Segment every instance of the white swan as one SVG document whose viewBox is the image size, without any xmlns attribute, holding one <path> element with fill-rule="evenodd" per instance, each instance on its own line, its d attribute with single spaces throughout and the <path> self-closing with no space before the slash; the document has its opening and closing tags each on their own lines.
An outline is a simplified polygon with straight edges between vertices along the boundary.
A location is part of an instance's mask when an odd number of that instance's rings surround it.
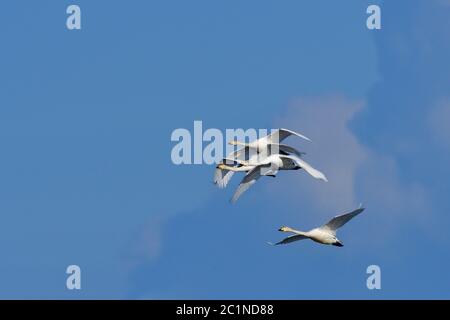
<svg viewBox="0 0 450 320">
<path fill-rule="evenodd" d="M 214 183 L 220 188 L 225 188 L 232 177 L 235 171 L 234 171 L 219 167 L 220 165 L 227 164 L 225 160 L 237 160 L 253 162 L 257 159 L 275 153 L 290 154 L 294 154 L 300 157 L 305 154 L 290 146 L 284 144 L 280 144 L 283 140 L 292 135 L 297 136 L 308 141 L 312 141 L 309 138 L 299 133 L 287 129 L 281 128 L 264 137 L 261 138 L 250 143 L 244 143 L 237 141 L 232 141 L 228 144 L 243 146 L 243 148 L 231 153 L 224 159 L 220 162 L 216 168 L 214 176 Z M 240 165 L 237 162 L 235 166 Z"/>
<path fill-rule="evenodd" d="M 242 194 L 247 190 L 262 176 L 268 176 L 275 177 L 279 170 L 294 170 L 303 169 L 313 177 L 324 181 L 328 181 L 325 175 L 300 158 L 292 155 L 287 155 L 275 154 L 269 156 L 261 162 L 254 164 L 243 162 L 238 166 L 234 167 L 223 164 L 218 165 L 218 169 L 228 170 L 232 172 L 238 172 L 243 171 L 248 172 L 241 182 L 233 196 L 230 202 L 235 203 Z"/>
<path fill-rule="evenodd" d="M 337 216 L 332 219 L 326 224 L 320 227 L 311 230 L 306 232 L 295 230 L 289 227 L 284 226 L 278 230 L 284 232 L 290 232 L 294 234 L 275 244 L 268 243 L 272 245 L 277 245 L 290 243 L 296 241 L 306 239 L 310 239 L 314 241 L 322 244 L 331 245 L 342 247 L 343 243 L 336 237 L 337 230 L 357 215 L 366 209 L 361 206 L 359 208 L 351 212 L 341 215 Z"/>
</svg>

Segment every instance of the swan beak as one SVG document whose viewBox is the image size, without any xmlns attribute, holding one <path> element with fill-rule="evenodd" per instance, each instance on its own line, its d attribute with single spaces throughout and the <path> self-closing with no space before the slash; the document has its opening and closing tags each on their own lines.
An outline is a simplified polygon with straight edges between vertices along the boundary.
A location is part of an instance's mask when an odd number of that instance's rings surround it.
<svg viewBox="0 0 450 320">
<path fill-rule="evenodd" d="M 237 145 L 237 141 L 233 140 L 234 141 L 229 141 L 228 144 L 231 145 Z"/>
</svg>

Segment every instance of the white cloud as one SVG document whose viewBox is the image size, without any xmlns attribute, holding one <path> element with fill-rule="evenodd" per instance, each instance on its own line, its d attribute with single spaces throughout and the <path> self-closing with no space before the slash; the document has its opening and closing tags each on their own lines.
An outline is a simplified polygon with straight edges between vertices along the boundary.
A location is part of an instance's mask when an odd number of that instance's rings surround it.
<svg viewBox="0 0 450 320">
<path fill-rule="evenodd" d="M 314 221 L 320 221 L 334 214 L 345 212 L 362 202 L 368 209 L 366 232 L 370 233 L 374 227 L 385 236 L 393 235 L 395 231 L 410 223 L 421 225 L 421 221 L 427 217 L 423 214 L 427 207 L 427 192 L 420 184 L 400 178 L 397 162 L 391 156 L 379 154 L 361 144 L 349 128 L 349 124 L 357 112 L 361 110 L 364 104 L 362 101 L 356 101 L 335 95 L 326 97 L 299 98 L 293 101 L 282 116 L 275 122 L 276 126 L 289 128 L 305 134 L 314 141 L 310 144 L 302 143 L 299 148 L 308 151 L 305 160 L 326 174 L 329 179 L 329 183 L 314 180 L 305 173 L 287 175 L 272 185 L 265 186 L 294 207 L 293 213 L 302 224 L 305 219 L 312 220 L 305 215 L 298 215 L 299 210 L 307 208 L 318 213 L 320 218 L 313 214 Z M 294 137 L 286 143 L 298 144 Z"/>
<path fill-rule="evenodd" d="M 355 196 L 354 187 L 356 170 L 367 157 L 367 152 L 364 147 L 360 145 L 348 127 L 348 124 L 355 114 L 363 106 L 361 101 L 351 101 L 339 96 L 330 96 L 323 98 L 300 98 L 292 101 L 284 115 L 275 121 L 276 126 L 289 128 L 303 133 L 312 139 L 312 143 L 302 143 L 299 148 L 308 152 L 304 159 L 318 169 L 325 173 L 329 181 L 328 183 L 317 181 L 306 175 L 306 173 L 289 175 L 289 182 L 285 182 L 280 187 L 284 188 L 286 184 L 291 184 L 296 187 L 290 189 L 290 197 L 294 194 L 302 195 L 302 202 L 306 201 L 314 207 L 330 212 L 338 212 L 352 207 L 360 201 Z M 285 143 L 299 144 L 294 137 Z"/>
</svg>

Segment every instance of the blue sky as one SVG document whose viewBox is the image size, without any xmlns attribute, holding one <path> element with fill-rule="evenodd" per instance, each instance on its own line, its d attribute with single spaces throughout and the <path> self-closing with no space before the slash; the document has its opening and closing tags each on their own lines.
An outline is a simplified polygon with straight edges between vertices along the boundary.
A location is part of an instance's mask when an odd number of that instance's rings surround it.
<svg viewBox="0 0 450 320">
<path fill-rule="evenodd" d="M 0 253 L 0 298 L 121 298 L 144 299 L 175 298 L 285 298 L 289 299 L 330 298 L 449 298 L 449 213 L 450 107 L 450 42 L 450 4 L 447 0 L 373 1 L 249 1 L 57 1 L 7 1 L 0 12 L 1 55 L 0 71 Z M 298 172 L 282 174 L 276 179 L 260 181 L 233 206 L 228 201 L 240 178 L 223 191 L 212 185 L 213 166 L 201 165 L 174 166 L 170 159 L 172 131 L 177 128 L 192 129 L 194 120 L 202 120 L 205 128 L 259 128 L 290 127 L 314 139 L 312 144 L 289 140 L 308 152 L 308 160 L 326 173 L 331 182 L 323 185 Z M 278 227 L 286 224 L 303 230 L 321 224 L 334 215 L 351 209 L 362 201 L 368 209 L 340 232 L 344 248 L 321 246 L 311 242 L 300 242 L 284 247 L 268 247 L 265 242 L 280 239 Z M 65 26 L 67 5 L 77 3 L 82 9 L 82 31 L 68 31 Z M 67 291 L 65 268 L 72 263 L 82 267 L 82 291 Z M 366 6 L 376 3 L 382 7 L 382 30 L 372 32 L 366 28 Z M 382 269 L 382 290 L 372 292 L 366 288 L 366 268 L 375 263 Z"/>
</svg>

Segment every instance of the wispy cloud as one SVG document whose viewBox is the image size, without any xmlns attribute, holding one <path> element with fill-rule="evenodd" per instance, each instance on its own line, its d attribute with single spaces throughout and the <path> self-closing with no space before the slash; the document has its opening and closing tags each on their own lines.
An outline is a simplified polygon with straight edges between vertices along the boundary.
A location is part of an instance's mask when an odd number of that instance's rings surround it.
<svg viewBox="0 0 450 320">
<path fill-rule="evenodd" d="M 303 199 L 308 199 L 309 206 L 333 212 L 350 208 L 359 201 L 355 195 L 355 177 L 357 169 L 367 157 L 367 151 L 359 143 L 348 127 L 349 123 L 357 111 L 361 109 L 363 103 L 359 101 L 350 101 L 342 96 L 334 95 L 326 97 L 319 97 L 299 98 L 292 101 L 285 112 L 275 122 L 276 126 L 289 128 L 304 133 L 312 139 L 313 143 L 303 143 L 299 148 L 308 152 L 304 159 L 325 174 L 330 182 L 325 183 L 314 180 L 305 173 L 303 177 L 296 174 L 290 175 L 288 184 L 292 184 L 289 195 L 301 194 Z M 289 143 L 297 143 L 292 137 Z"/>
<path fill-rule="evenodd" d="M 288 182 L 284 181 L 282 185 L 277 183 L 275 188 L 267 185 L 271 192 L 277 192 L 277 196 L 288 200 L 294 208 L 309 208 L 316 211 L 325 218 L 333 213 L 337 214 L 353 208 L 361 202 L 368 207 L 371 213 L 369 220 L 379 228 L 384 235 L 392 234 L 406 224 L 415 223 L 420 224 L 423 211 L 428 206 L 426 189 L 420 183 L 401 179 L 398 169 L 398 164 L 394 157 L 379 153 L 374 149 L 363 145 L 352 131 L 350 125 L 355 115 L 364 108 L 364 102 L 351 100 L 339 95 L 332 95 L 324 97 L 312 97 L 295 99 L 280 118 L 276 122 L 277 126 L 286 127 L 303 132 L 312 138 L 313 144 L 302 144 L 303 149 L 308 153 L 305 158 L 311 164 L 326 174 L 329 179 L 328 183 L 319 182 L 314 180 L 305 173 L 301 176 L 293 174 L 286 178 Z"/>
</svg>

